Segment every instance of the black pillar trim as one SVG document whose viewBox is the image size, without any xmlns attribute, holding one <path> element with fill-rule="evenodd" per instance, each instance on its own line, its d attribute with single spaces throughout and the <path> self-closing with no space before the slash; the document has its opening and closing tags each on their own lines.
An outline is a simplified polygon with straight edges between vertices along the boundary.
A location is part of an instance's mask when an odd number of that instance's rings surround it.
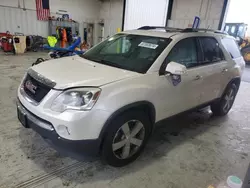
<svg viewBox="0 0 250 188">
<path fill-rule="evenodd" d="M 122 31 L 124 31 L 125 18 L 126 6 L 126 0 L 123 0 L 123 11 L 122 24 Z"/>
<path fill-rule="evenodd" d="M 168 20 L 171 19 L 173 6 L 174 0 L 169 0 L 168 9 L 166 21 L 166 25 L 167 27 Z"/>
<path fill-rule="evenodd" d="M 226 9 L 228 5 L 228 0 L 224 0 L 224 2 L 221 15 L 218 28 L 220 31 L 222 29 L 223 21 L 226 13 Z"/>
</svg>

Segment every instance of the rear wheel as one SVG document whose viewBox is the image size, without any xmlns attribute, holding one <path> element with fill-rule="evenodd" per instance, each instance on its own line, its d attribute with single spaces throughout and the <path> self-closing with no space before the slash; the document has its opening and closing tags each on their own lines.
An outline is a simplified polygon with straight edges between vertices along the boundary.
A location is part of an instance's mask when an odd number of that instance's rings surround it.
<svg viewBox="0 0 250 188">
<path fill-rule="evenodd" d="M 143 113 L 139 111 L 132 111 L 123 114 L 114 119 L 109 126 L 107 134 L 105 136 L 103 145 L 102 150 L 102 159 L 110 165 L 112 166 L 119 167 L 124 166 L 132 162 L 138 158 L 144 147 L 148 139 L 150 133 L 151 127 L 150 121 L 147 116 Z"/>
<path fill-rule="evenodd" d="M 220 116 L 224 116 L 225 115 L 229 112 L 232 107 L 236 96 L 238 91 L 238 86 L 234 83 L 230 85 L 229 85 L 226 90 L 225 92 L 219 101 L 211 105 L 211 109 L 214 115 Z"/>
</svg>

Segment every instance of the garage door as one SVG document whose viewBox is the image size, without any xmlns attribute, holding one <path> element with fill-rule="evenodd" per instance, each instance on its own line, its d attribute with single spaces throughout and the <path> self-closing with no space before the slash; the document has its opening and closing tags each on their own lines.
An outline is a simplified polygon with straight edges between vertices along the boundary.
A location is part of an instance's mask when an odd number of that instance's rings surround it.
<svg viewBox="0 0 250 188">
<path fill-rule="evenodd" d="M 8 7 L 0 7 L 0 32 L 4 32 L 9 31 L 12 33 L 18 32 L 23 33 L 26 35 L 36 35 L 47 36 L 48 34 L 48 22 L 40 21 L 37 20 L 37 18 L 36 11 L 32 10 L 26 10 Z"/>
<path fill-rule="evenodd" d="M 168 0 L 156 0 L 158 1 L 152 0 L 126 0 L 125 14 L 124 25 L 124 30 L 136 29 L 142 26 L 148 26 L 146 25 L 157 26 L 164 26 L 166 25 L 166 21 L 168 6 Z"/>
</svg>

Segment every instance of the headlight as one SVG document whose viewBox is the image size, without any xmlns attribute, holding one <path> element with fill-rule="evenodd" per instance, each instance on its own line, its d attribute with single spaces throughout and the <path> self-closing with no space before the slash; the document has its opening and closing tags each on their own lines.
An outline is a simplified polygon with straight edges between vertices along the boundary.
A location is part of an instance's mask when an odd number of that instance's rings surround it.
<svg viewBox="0 0 250 188">
<path fill-rule="evenodd" d="M 51 109 L 54 111 L 58 112 L 62 112 L 68 109 L 75 110 L 91 110 L 94 105 L 96 102 L 101 92 L 102 91 L 98 88 L 75 88 L 77 89 L 73 89 L 67 90 L 65 91 L 56 98 L 53 102 L 51 106 Z"/>
</svg>

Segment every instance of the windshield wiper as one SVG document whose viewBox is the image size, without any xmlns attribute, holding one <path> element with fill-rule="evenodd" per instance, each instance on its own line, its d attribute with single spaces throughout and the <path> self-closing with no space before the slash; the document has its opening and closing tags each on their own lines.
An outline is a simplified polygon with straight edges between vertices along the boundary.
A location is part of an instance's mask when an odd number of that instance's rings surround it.
<svg viewBox="0 0 250 188">
<path fill-rule="evenodd" d="M 81 57 L 88 60 L 96 62 L 100 61 L 98 60 L 96 60 L 92 58 L 84 56 L 83 54 Z"/>
<path fill-rule="evenodd" d="M 118 64 L 114 63 L 110 61 L 101 59 L 100 61 L 99 59 L 99 63 L 106 64 L 104 65 L 112 66 L 118 68 L 124 69 L 124 67 Z"/>
<path fill-rule="evenodd" d="M 96 62 L 102 64 L 115 67 L 118 68 L 124 69 L 124 67 L 122 66 L 107 60 L 99 59 L 91 58 L 83 56 L 82 57 L 88 60 Z"/>
</svg>

